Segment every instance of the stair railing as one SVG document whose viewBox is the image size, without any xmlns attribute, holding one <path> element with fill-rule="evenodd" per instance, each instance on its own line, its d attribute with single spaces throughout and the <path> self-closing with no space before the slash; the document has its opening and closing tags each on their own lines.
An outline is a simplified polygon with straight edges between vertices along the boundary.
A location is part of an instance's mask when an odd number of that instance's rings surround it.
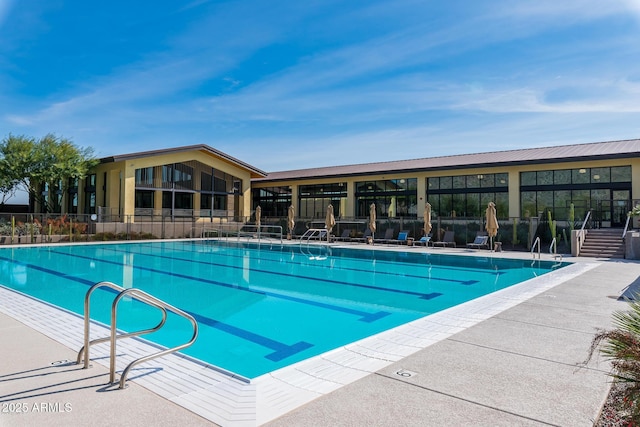
<svg viewBox="0 0 640 427">
<path fill-rule="evenodd" d="M 624 229 L 622 235 L 622 239 L 624 240 L 628 231 L 631 219 L 631 215 L 627 215 L 627 217 Z"/>
<path fill-rule="evenodd" d="M 576 256 L 579 256 L 583 244 L 586 238 L 586 233 L 585 228 L 590 219 L 593 210 L 589 210 L 586 215 L 580 230 L 579 231 L 577 237 L 577 243 Z"/>
</svg>

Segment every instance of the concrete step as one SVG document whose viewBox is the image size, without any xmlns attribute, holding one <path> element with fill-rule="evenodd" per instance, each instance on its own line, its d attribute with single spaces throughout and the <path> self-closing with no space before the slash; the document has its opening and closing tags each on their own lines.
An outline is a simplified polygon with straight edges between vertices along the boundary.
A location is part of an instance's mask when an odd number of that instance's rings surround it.
<svg viewBox="0 0 640 427">
<path fill-rule="evenodd" d="M 616 258 L 624 258 L 625 254 L 625 249 L 624 242 L 621 236 L 621 230 L 613 229 L 596 229 L 594 230 L 589 230 L 587 234 L 584 242 L 580 251 L 580 256 L 589 257 Z"/>
</svg>

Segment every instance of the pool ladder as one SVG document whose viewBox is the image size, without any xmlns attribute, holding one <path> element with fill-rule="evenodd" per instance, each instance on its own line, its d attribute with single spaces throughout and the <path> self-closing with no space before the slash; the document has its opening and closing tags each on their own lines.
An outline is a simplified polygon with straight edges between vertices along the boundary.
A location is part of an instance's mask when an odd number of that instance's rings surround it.
<svg viewBox="0 0 640 427">
<path fill-rule="evenodd" d="M 557 254 L 557 241 L 554 237 L 549 248 L 549 252 L 553 257 L 555 261 L 554 267 L 561 265 L 563 259 L 562 254 Z M 537 252 L 538 260 L 540 260 L 541 254 L 541 242 L 540 237 L 536 237 L 536 238 L 532 246 L 531 251 L 533 257 L 532 266 L 535 262 L 535 250 L 537 247 Z"/>
<path fill-rule="evenodd" d="M 163 350 L 134 360 L 123 370 L 119 383 L 119 388 L 123 390 L 128 374 L 132 367 L 140 363 L 178 351 L 188 347 L 194 343 L 198 335 L 198 326 L 196 320 L 189 314 L 137 288 L 124 288 L 110 282 L 103 281 L 95 284 L 86 292 L 84 303 L 84 345 L 78 353 L 76 364 L 84 363 L 84 369 L 90 368 L 90 349 L 91 345 L 110 341 L 110 384 L 115 384 L 116 358 L 116 343 L 117 339 L 139 336 L 157 331 L 165 324 L 168 310 L 190 321 L 193 327 L 193 335 L 189 341 L 181 345 Z M 157 308 L 162 312 L 162 320 L 153 328 L 127 333 L 117 333 L 117 304 L 126 296 L 132 298 Z M 111 315 L 110 336 L 90 340 L 90 302 L 91 294 L 96 290 L 104 287 L 109 288 L 119 292 L 112 302 Z"/>
</svg>

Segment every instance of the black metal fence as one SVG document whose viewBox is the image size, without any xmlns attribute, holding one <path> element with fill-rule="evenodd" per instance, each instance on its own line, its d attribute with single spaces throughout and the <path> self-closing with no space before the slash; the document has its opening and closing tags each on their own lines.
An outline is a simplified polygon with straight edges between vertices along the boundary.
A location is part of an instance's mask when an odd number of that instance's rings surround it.
<svg viewBox="0 0 640 427">
<path fill-rule="evenodd" d="M 255 216 L 241 218 L 220 216 L 210 217 L 149 215 L 126 216 L 102 213 L 91 215 L 13 214 L 0 214 L 0 244 L 17 244 L 155 239 L 198 238 L 214 230 L 229 232 L 240 231 L 247 224 L 256 225 Z M 551 242 L 549 225 L 544 218 L 511 218 L 499 220 L 499 230 L 494 240 L 502 243 L 503 248 L 514 250 L 529 250 L 536 237 L 540 237 L 543 243 Z M 432 219 L 431 241 L 440 241 L 446 231 L 453 231 L 456 244 L 461 247 L 474 240 L 477 234 L 484 231 L 485 218 L 438 217 Z M 375 236 L 384 236 L 388 229 L 392 229 L 394 237 L 401 231 L 408 231 L 408 236 L 417 240 L 424 235 L 424 223 L 421 218 L 377 218 Z M 350 237 L 361 237 L 368 227 L 368 218 L 337 218 L 332 234 L 340 237 L 347 229 Z M 310 228 L 325 228 L 324 221 L 316 218 L 295 218 L 295 227 L 292 234 L 293 238 L 301 236 Z M 559 221 L 557 225 L 558 245 L 569 244 L 571 230 L 580 226 Z M 261 217 L 261 225 L 279 226 L 288 233 L 287 217 Z"/>
</svg>

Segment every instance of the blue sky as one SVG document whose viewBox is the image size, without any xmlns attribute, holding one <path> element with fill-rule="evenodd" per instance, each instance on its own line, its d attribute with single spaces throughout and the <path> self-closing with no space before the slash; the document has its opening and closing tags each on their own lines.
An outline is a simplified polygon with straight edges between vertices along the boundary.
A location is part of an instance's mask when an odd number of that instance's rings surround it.
<svg viewBox="0 0 640 427">
<path fill-rule="evenodd" d="M 382 161 L 611 140 L 640 138 L 640 0 L 511 0 L 280 1 L 188 1 L 0 0 L 0 139 L 12 134 L 40 137 L 49 132 L 72 140 L 81 147 L 93 147 L 98 157 L 162 148 L 205 143 L 266 171 Z"/>
</svg>

